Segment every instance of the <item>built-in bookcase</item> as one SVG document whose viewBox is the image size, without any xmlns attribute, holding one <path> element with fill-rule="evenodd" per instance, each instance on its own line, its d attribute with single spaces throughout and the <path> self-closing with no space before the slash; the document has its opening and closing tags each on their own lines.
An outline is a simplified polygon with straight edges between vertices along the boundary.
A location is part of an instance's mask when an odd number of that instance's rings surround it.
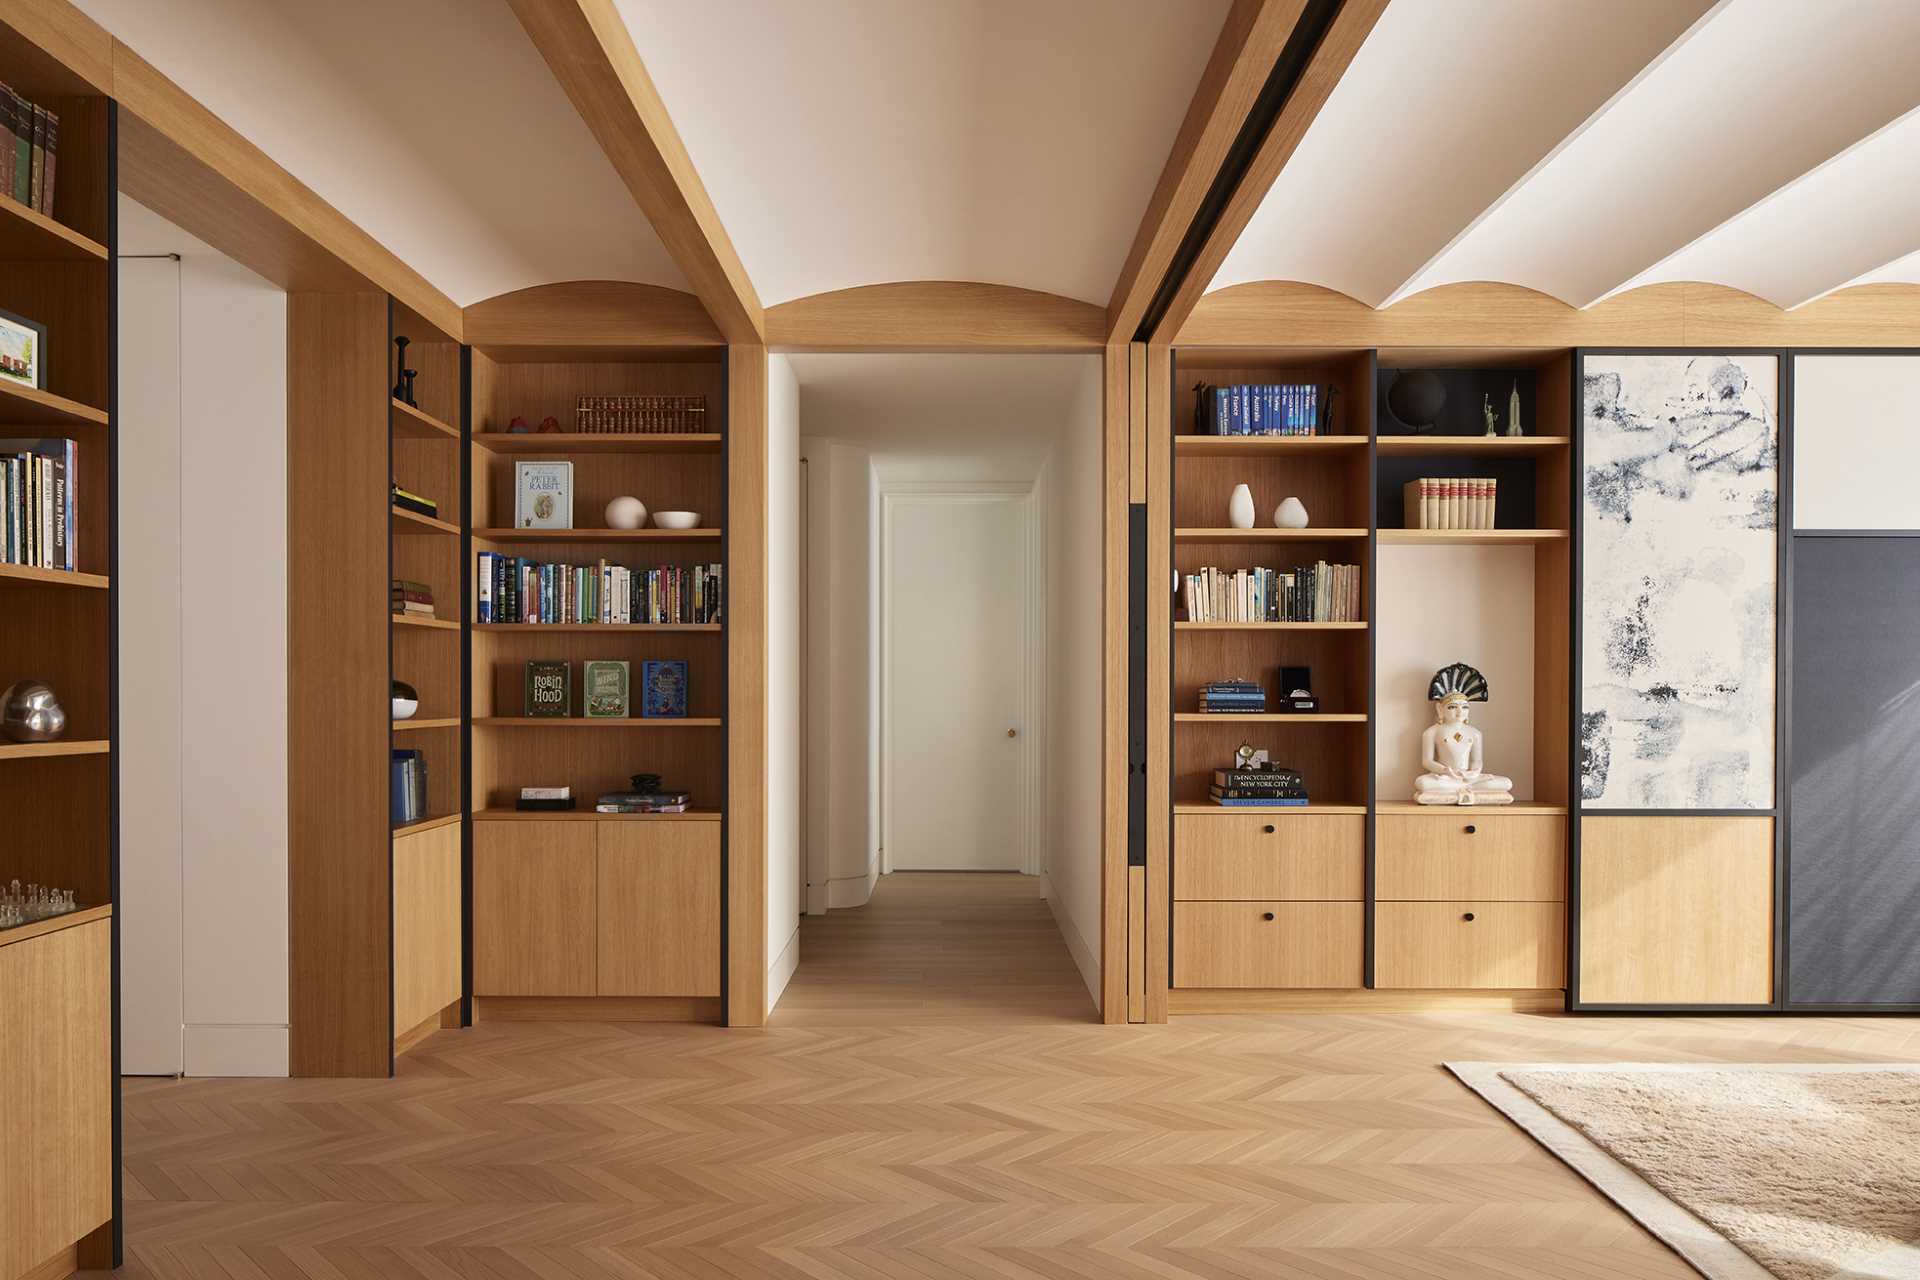
<svg viewBox="0 0 1920 1280">
<path fill-rule="evenodd" d="M 0 1039 L 0 1110 L 7 1118 L 0 1162 L 0 1275 L 20 1275 L 53 1261 L 103 1269 L 118 1262 L 119 1156 L 116 893 L 118 884 L 115 455 L 115 106 L 105 95 L 16 31 L 0 25 L 0 82 L 58 115 L 57 165 L 50 212 L 0 197 L 0 309 L 44 327 L 42 386 L 0 380 L 0 438 L 73 440 L 74 570 L 0 564 L 0 690 L 25 679 L 50 685 L 68 717 L 64 733 L 53 742 L 0 742 L 0 811 L 7 815 L 0 847 L 0 878 L 75 890 L 81 911 L 0 931 Z"/>
</svg>

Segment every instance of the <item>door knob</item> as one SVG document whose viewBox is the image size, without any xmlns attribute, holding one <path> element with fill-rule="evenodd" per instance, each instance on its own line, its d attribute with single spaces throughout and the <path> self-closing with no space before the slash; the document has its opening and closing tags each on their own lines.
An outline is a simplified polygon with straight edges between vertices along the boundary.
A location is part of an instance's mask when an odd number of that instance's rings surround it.
<svg viewBox="0 0 1920 1280">
<path fill-rule="evenodd" d="M 1475 834 L 1477 827 L 1472 824 L 1468 824 L 1464 829 L 1466 834 Z"/>
<path fill-rule="evenodd" d="M 1010 727 L 1006 732 L 1006 736 L 1011 739 L 1017 736 L 1017 731 Z"/>
</svg>

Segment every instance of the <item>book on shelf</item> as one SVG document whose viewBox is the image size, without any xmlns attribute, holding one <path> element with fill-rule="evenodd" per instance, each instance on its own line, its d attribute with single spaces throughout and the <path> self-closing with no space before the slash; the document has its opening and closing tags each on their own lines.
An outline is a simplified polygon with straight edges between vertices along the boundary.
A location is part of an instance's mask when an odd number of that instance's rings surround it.
<svg viewBox="0 0 1920 1280">
<path fill-rule="evenodd" d="M 1226 680 L 1206 683 L 1199 691 L 1199 711 L 1206 713 L 1260 713 L 1266 710 L 1266 695 L 1264 687 L 1257 682 L 1245 680 Z"/>
<path fill-rule="evenodd" d="M 434 595 L 430 587 L 425 584 L 406 580 L 396 579 L 391 582 L 390 597 L 390 608 L 392 613 L 410 617 L 431 618 L 436 617 Z"/>
<path fill-rule="evenodd" d="M 73 571 L 76 567 L 78 488 L 77 450 L 74 440 L 63 438 L 0 439 L 0 471 L 4 471 L 5 501 L 4 529 L 0 531 L 0 560 L 10 564 Z"/>
<path fill-rule="evenodd" d="M 1403 487 L 1404 528 L 1412 529 L 1441 530 L 1488 530 L 1496 528 L 1497 478 L 1430 477 L 1409 481 Z"/>
<path fill-rule="evenodd" d="M 589 566 L 550 562 L 481 551 L 476 559 L 476 619 L 482 624 L 564 624 L 653 625 L 718 623 L 721 618 L 723 574 L 720 564 L 635 569 L 601 560 Z"/>
<path fill-rule="evenodd" d="M 571 714 L 570 664 L 564 661 L 530 660 L 525 665 L 524 714 L 530 717 L 565 718 Z"/>
<path fill-rule="evenodd" d="M 1322 402 L 1319 385 L 1298 383 L 1216 385 L 1203 383 L 1196 385 L 1195 429 L 1199 434 L 1222 436 L 1312 436 L 1322 433 Z"/>
<path fill-rule="evenodd" d="M 627 661 L 591 660 L 583 663 L 583 715 L 593 718 L 627 718 L 630 714 L 630 665 Z"/>
<path fill-rule="evenodd" d="M 1208 566 L 1184 576 L 1180 604 L 1186 620 L 1196 622 L 1350 622 L 1362 620 L 1363 606 L 1360 571 L 1357 565 L 1333 565 L 1323 560 L 1283 572 L 1268 568 L 1230 569 Z"/>
<path fill-rule="evenodd" d="M 421 821 L 427 816 L 426 800 L 427 768 L 423 754 L 418 749 L 393 749 L 391 755 L 390 814 L 392 825 L 399 826 Z"/>
<path fill-rule="evenodd" d="M 603 793 L 596 803 L 596 813 L 683 813 L 689 811 L 690 793 L 671 791 L 649 792 L 629 792 Z"/>
<path fill-rule="evenodd" d="M 438 506 L 437 501 L 405 489 L 395 481 L 391 486 L 390 499 L 392 505 L 401 509 L 432 518 L 438 518 Z"/>
<path fill-rule="evenodd" d="M 573 463 L 565 461 L 516 461 L 514 465 L 515 479 L 515 527 L 526 529 L 571 529 L 573 525 Z"/>
<path fill-rule="evenodd" d="M 47 216 L 52 217 L 59 145 L 59 114 L 31 102 L 0 83 L 0 153 L 0 193 Z"/>
<path fill-rule="evenodd" d="M 648 660 L 642 663 L 642 691 L 641 714 L 643 718 L 685 718 L 688 714 L 688 664 L 685 660 L 669 659 L 665 660 Z"/>
<path fill-rule="evenodd" d="M 1304 796 L 1291 797 L 1281 796 L 1243 796 L 1222 793 L 1218 788 L 1210 789 L 1210 797 L 1215 804 L 1226 807 L 1268 808 L 1285 807 L 1303 807 L 1309 804 L 1309 800 Z"/>
<path fill-rule="evenodd" d="M 1271 767 L 1260 769 L 1214 769 L 1212 784 L 1214 789 L 1250 793 L 1305 794 L 1304 776 L 1292 769 Z"/>
<path fill-rule="evenodd" d="M 568 786 L 547 787 L 537 786 L 526 786 L 521 788 L 516 803 L 516 810 L 534 812 L 559 812 L 570 811 L 575 808 L 575 801 Z"/>
<path fill-rule="evenodd" d="M 584 434 L 643 434 L 700 433 L 705 431 L 706 396 L 702 395 L 686 396 L 649 395 L 581 395 L 577 399 L 575 431 Z"/>
</svg>

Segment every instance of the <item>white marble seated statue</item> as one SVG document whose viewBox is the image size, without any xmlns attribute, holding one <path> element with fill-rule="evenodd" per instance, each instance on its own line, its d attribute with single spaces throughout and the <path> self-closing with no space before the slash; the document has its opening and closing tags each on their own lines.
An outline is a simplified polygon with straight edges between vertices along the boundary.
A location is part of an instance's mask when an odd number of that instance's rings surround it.
<svg viewBox="0 0 1920 1280">
<path fill-rule="evenodd" d="M 1469 723 L 1471 701 L 1487 701 L 1487 685 L 1480 673 L 1464 664 L 1455 664 L 1436 673 L 1429 687 L 1429 698 L 1434 702 L 1436 722 L 1424 730 L 1420 746 L 1424 772 L 1414 780 L 1415 800 L 1422 805 L 1496 805 L 1513 803 L 1511 778 L 1484 771 L 1484 734 Z"/>
</svg>

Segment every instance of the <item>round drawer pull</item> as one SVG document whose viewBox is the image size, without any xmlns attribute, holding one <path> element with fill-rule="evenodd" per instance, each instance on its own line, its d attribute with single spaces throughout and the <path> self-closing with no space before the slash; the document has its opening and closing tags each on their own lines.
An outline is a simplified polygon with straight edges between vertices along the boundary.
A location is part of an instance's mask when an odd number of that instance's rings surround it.
<svg viewBox="0 0 1920 1280">
<path fill-rule="evenodd" d="M 1272 824 L 1265 824 L 1262 829 L 1264 834 L 1274 834 L 1276 831 L 1276 827 Z"/>
<path fill-rule="evenodd" d="M 1464 829 L 1466 834 L 1475 834 L 1477 830 L 1476 825 L 1469 824 Z"/>
<path fill-rule="evenodd" d="M 1265 921 L 1273 921 L 1275 918 L 1275 913 L 1271 912 L 1264 912 L 1261 918 Z"/>
<path fill-rule="evenodd" d="M 1466 912 L 1462 917 L 1465 922 L 1472 922 L 1475 918 L 1474 912 Z"/>
</svg>

